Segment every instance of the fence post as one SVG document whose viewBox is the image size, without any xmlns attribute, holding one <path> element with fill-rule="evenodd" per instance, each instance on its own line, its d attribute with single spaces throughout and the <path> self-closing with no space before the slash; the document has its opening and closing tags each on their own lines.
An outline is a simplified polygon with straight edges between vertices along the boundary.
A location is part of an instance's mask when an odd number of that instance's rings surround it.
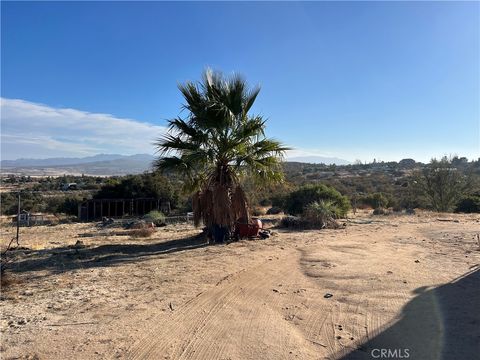
<svg viewBox="0 0 480 360">
<path fill-rule="evenodd" d="M 17 247 L 19 244 L 19 230 L 20 216 L 21 198 L 20 191 L 18 194 L 18 201 L 17 218 L 17 224 L 16 235 L 16 239 Z"/>
</svg>

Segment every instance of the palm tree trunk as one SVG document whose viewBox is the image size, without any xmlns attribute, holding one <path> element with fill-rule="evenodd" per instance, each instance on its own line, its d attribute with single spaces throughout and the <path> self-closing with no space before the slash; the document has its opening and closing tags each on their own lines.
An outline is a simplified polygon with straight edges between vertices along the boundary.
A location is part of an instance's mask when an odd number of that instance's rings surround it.
<svg viewBox="0 0 480 360">
<path fill-rule="evenodd" d="M 194 194 L 192 202 L 194 213 L 194 219 L 197 226 L 201 219 L 208 230 L 209 237 L 216 243 L 220 243 L 228 241 L 235 230 L 236 221 L 249 222 L 248 208 L 245 194 L 241 188 L 233 178 L 227 165 L 220 164 L 213 175 L 207 183 L 203 191 Z"/>
</svg>

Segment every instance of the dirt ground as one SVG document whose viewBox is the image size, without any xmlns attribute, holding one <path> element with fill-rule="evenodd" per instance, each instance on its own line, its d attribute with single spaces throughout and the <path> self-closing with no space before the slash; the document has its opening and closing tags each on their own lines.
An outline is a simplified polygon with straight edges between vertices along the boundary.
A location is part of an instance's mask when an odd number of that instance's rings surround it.
<svg viewBox="0 0 480 360">
<path fill-rule="evenodd" d="M 446 215 L 423 213 L 417 215 L 381 216 L 357 215 L 341 230 L 297 231 L 275 230 L 274 236 L 266 240 L 245 240 L 227 245 L 208 246 L 198 235 L 199 231 L 189 226 L 168 226 L 160 229 L 150 238 L 134 238 L 97 229 L 94 224 L 78 224 L 21 228 L 21 245 L 28 249 L 18 251 L 14 266 L 4 280 L 10 283 L 1 289 L 1 343 L 0 354 L 2 359 L 103 359 L 108 358 L 147 359 L 376 359 L 382 354 L 396 355 L 388 358 L 431 359 L 475 359 L 480 352 L 480 243 L 480 217 L 476 215 Z M 10 238 L 13 228 L 2 228 L 2 244 Z M 73 246 L 80 239 L 86 247 Z"/>
</svg>

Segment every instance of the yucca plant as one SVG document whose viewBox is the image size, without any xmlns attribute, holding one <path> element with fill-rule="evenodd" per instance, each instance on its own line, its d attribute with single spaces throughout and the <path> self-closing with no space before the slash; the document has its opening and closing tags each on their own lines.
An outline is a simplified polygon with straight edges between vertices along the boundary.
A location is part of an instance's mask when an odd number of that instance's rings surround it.
<svg viewBox="0 0 480 360">
<path fill-rule="evenodd" d="M 335 218 L 337 218 L 338 209 L 334 202 L 330 201 L 326 201 L 320 200 L 321 201 L 311 203 L 305 208 L 304 212 L 303 217 L 311 226 L 316 227 L 322 228 L 329 227 L 335 224 Z"/>
<path fill-rule="evenodd" d="M 284 152 L 289 149 L 279 142 L 265 136 L 265 121 L 261 116 L 248 114 L 260 91 L 259 86 L 250 90 L 243 77 L 236 75 L 228 77 L 219 72 L 206 70 L 200 82 L 189 82 L 178 86 L 185 100 L 184 109 L 189 112 L 186 118 L 177 118 L 169 121 L 169 132 L 160 138 L 156 144 L 160 154 L 155 166 L 161 170 L 173 170 L 183 174 L 185 181 L 185 190 L 191 192 L 195 223 L 197 227 L 201 222 L 210 229 L 215 241 L 223 241 L 226 235 L 233 230 L 237 221 L 249 221 L 248 207 L 246 196 L 240 185 L 243 177 L 248 176 L 259 182 L 276 182 L 282 180 L 281 162 Z"/>
</svg>

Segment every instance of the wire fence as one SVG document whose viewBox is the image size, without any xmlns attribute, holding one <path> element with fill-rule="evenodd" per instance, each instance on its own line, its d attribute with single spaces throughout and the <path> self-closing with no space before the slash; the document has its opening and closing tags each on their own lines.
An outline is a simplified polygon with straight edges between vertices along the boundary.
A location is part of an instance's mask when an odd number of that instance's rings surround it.
<svg viewBox="0 0 480 360">
<path fill-rule="evenodd" d="M 170 224 L 187 223 L 193 223 L 193 213 L 187 213 L 186 215 L 174 216 L 170 216 L 165 218 L 165 220 L 166 224 Z"/>
<path fill-rule="evenodd" d="M 70 245 L 84 237 L 94 238 L 101 242 L 104 237 L 108 237 L 122 235 L 128 236 L 131 229 L 131 224 L 142 220 L 142 217 L 126 217 L 122 218 L 109 219 L 105 222 L 101 221 L 89 222 L 53 223 L 50 224 L 35 222 L 26 223 L 19 227 L 18 245 L 15 240 L 17 233 L 16 222 L 3 222 L 0 227 L 0 251 L 5 251 L 11 241 L 21 249 L 29 248 L 30 249 L 40 249 L 46 246 L 58 246 L 54 244 L 70 243 Z M 164 221 L 167 226 L 182 226 L 186 229 L 193 229 L 193 213 L 188 213 L 184 215 L 167 216 Z M 162 231 L 160 226 L 158 231 Z"/>
</svg>

